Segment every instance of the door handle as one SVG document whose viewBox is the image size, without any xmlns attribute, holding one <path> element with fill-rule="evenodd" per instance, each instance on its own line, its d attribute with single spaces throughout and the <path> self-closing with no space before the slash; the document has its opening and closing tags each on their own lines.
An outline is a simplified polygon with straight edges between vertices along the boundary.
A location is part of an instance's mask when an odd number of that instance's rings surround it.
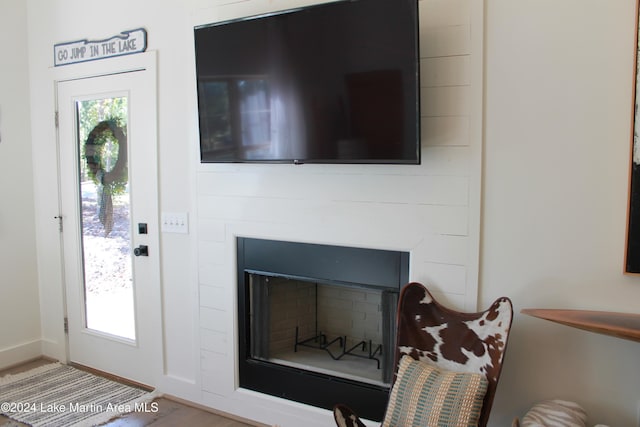
<svg viewBox="0 0 640 427">
<path fill-rule="evenodd" d="M 135 248 L 134 249 L 134 255 L 137 256 L 148 256 L 148 246 L 144 245 L 140 245 L 139 247 Z"/>
</svg>

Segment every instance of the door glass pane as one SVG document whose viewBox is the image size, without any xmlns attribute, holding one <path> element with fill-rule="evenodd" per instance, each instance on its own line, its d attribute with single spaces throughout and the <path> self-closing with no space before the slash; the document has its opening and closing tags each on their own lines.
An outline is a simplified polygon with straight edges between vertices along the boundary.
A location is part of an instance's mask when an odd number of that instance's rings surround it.
<svg viewBox="0 0 640 427">
<path fill-rule="evenodd" d="M 131 231 L 127 144 L 127 96 L 76 102 L 79 149 L 79 182 L 81 198 L 81 228 L 83 256 L 85 310 L 86 328 L 121 337 L 135 340 L 135 327 L 131 248 Z"/>
</svg>

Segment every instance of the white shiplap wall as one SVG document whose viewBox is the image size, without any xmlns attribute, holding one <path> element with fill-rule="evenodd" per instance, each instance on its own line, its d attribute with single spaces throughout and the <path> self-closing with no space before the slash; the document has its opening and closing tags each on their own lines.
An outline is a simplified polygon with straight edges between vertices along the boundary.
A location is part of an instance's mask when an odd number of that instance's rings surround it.
<svg viewBox="0 0 640 427">
<path fill-rule="evenodd" d="M 347 165 L 269 165 L 237 164 L 201 165 L 197 173 L 197 218 L 201 360 L 203 402 L 231 412 L 244 406 L 241 402 L 252 402 L 256 417 L 284 424 L 268 409 L 283 404 L 277 400 L 236 391 L 235 237 L 239 236 L 410 251 L 410 278 L 427 284 L 450 305 L 471 310 L 476 309 L 478 273 L 482 136 L 482 5 L 472 0 L 420 0 L 422 164 L 417 166 Z M 253 2 L 257 11 L 264 11 L 267 0 L 249 0 L 241 3 L 220 5 L 215 16 L 226 17 L 251 12 Z"/>
</svg>

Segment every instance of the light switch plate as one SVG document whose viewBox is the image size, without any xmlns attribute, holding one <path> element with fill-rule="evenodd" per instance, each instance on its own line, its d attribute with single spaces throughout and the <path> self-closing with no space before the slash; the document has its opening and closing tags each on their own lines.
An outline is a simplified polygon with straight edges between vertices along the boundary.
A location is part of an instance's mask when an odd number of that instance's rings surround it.
<svg viewBox="0 0 640 427">
<path fill-rule="evenodd" d="M 188 234 L 189 230 L 188 217 L 188 212 L 162 212 L 161 217 L 161 231 L 167 233 L 179 233 Z"/>
</svg>

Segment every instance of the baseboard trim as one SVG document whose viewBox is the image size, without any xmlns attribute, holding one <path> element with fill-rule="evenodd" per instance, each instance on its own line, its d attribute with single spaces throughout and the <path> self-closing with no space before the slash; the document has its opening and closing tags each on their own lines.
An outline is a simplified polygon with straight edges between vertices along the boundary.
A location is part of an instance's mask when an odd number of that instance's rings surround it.
<svg viewBox="0 0 640 427">
<path fill-rule="evenodd" d="M 42 357 L 42 341 L 38 339 L 7 348 L 0 349 L 0 369 L 4 369 L 35 359 Z"/>
</svg>

